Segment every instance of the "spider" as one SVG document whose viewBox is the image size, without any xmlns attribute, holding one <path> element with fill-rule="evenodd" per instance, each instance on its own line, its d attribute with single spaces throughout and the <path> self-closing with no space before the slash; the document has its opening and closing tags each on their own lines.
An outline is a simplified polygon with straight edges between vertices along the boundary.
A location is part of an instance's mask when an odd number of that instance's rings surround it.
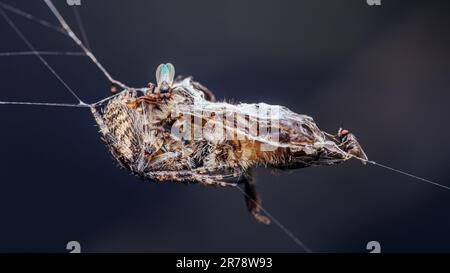
<svg viewBox="0 0 450 273">
<path fill-rule="evenodd" d="M 239 183 L 244 184 L 247 207 L 251 214 L 261 223 L 270 224 L 270 219 L 260 214 L 261 200 L 256 190 L 253 169 L 258 166 L 280 169 L 289 169 L 320 165 L 331 165 L 340 163 L 354 156 L 365 161 L 367 157 L 353 134 L 341 129 L 336 136 L 322 132 L 311 117 L 297 114 L 284 107 L 265 104 L 233 104 L 216 101 L 213 92 L 189 77 L 174 79 L 175 67 L 169 63 L 159 65 L 156 71 L 156 84 L 150 83 L 147 92 L 126 89 L 115 96 L 99 104 L 92 105 L 91 109 L 104 140 L 115 159 L 125 168 L 141 178 L 161 181 L 196 182 L 204 185 L 223 186 L 235 186 Z"/>
</svg>

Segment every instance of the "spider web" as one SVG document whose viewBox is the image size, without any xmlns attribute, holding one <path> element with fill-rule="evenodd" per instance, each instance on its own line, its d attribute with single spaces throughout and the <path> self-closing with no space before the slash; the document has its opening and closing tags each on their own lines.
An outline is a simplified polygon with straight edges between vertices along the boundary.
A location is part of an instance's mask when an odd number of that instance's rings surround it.
<svg viewBox="0 0 450 273">
<path fill-rule="evenodd" d="M 53 4 L 51 0 L 43 0 L 60 24 L 59 26 L 37 17 L 31 14 L 0 1 L 0 15 L 4 20 L 14 31 L 25 44 L 30 51 L 0 52 L 0 57 L 35 56 L 78 102 L 77 104 L 65 103 L 33 102 L 23 101 L 0 101 L 0 105 L 22 105 L 35 106 L 88 108 L 105 102 L 118 95 L 118 94 L 105 98 L 97 102 L 88 104 L 83 101 L 78 95 L 46 60 L 45 56 L 59 56 L 82 57 L 88 57 L 110 82 L 125 89 L 140 91 L 147 91 L 147 88 L 137 88 L 128 86 L 122 82 L 112 77 L 91 51 L 87 35 L 86 34 L 83 23 L 77 9 L 73 8 L 76 21 L 83 37 L 83 41 L 76 35 Z M 8 14 L 12 14 L 22 17 L 66 36 L 74 41 L 74 43 L 82 50 L 78 52 L 41 51 L 37 50 L 33 44 L 16 25 L 14 21 Z M 370 160 L 359 158 L 353 155 L 348 154 L 348 156 L 381 168 L 407 176 L 419 181 L 431 184 L 446 190 L 450 190 L 450 187 L 428 179 L 423 178 L 407 172 Z M 283 232 L 297 245 L 305 252 L 312 252 L 310 248 L 296 236 L 265 208 L 258 204 L 260 208 L 272 221 Z M 250 198 L 239 186 L 235 187 L 243 194 Z"/>
</svg>

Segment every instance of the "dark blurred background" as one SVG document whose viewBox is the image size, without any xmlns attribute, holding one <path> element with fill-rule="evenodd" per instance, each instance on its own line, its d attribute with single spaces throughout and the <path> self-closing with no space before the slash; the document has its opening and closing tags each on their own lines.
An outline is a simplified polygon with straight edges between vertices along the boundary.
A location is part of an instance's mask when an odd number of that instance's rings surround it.
<svg viewBox="0 0 450 273">
<path fill-rule="evenodd" d="M 78 9 L 92 50 L 113 76 L 133 86 L 143 86 L 154 79 L 155 67 L 162 62 L 173 62 L 178 74 L 191 75 L 214 91 L 219 98 L 248 102 L 262 102 L 285 105 L 294 111 L 312 116 L 322 130 L 335 133 L 341 124 L 356 134 L 371 159 L 439 182 L 450 187 L 448 161 L 450 146 L 449 140 L 450 64 L 449 1 L 382 0 L 382 6 L 368 6 L 365 0 L 342 1 L 328 0 L 288 1 L 260 0 L 210 1 L 81 0 L 81 7 L 71 7 L 63 0 L 54 3 L 73 28 L 80 35 L 73 9 Z M 83 252 L 302 252 L 300 248 L 275 225 L 265 226 L 256 222 L 247 212 L 242 194 L 235 189 L 220 189 L 191 185 L 143 182 L 117 167 L 101 140 L 88 109 L 0 106 L 0 252 L 65 252 L 67 241 L 80 241 Z M 379 241 L 384 252 L 450 251 L 450 191 L 372 166 L 363 166 L 356 160 L 337 166 L 302 169 L 278 176 L 259 168 L 257 176 L 264 207 L 315 252 L 366 252 L 367 241 Z M 0 58 L 1 100 L 77 102 L 34 56 Z M 110 95 L 108 81 L 86 57 L 46 56 L 48 61 L 68 84 L 87 102 L 93 102 Z M 44 51 L 79 51 L 69 38 L 16 15 L 8 13 L 37 49 Z M 0 52 L 29 50 L 2 18 L 0 24 Z M 53 23 L 58 23 L 43 1 L 1 0 Z"/>
</svg>

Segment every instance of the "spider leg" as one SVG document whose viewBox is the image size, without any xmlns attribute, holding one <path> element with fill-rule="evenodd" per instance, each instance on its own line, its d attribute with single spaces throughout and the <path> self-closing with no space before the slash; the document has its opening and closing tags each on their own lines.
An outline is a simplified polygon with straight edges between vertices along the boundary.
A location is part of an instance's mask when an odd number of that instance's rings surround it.
<svg viewBox="0 0 450 273">
<path fill-rule="evenodd" d="M 256 189 L 256 185 L 254 175 L 254 170 L 249 170 L 244 174 L 243 181 L 245 185 L 245 200 L 249 211 L 254 217 L 259 222 L 267 225 L 271 222 L 269 218 L 265 216 L 260 213 L 261 209 L 261 199 Z"/>
<path fill-rule="evenodd" d="M 167 180 L 171 180 L 181 182 L 195 181 L 205 185 L 212 185 L 224 187 L 229 186 L 236 186 L 236 183 L 231 183 L 222 181 L 222 180 L 231 178 L 235 178 L 239 177 L 239 173 L 235 173 L 224 175 L 218 175 L 204 174 L 198 173 L 195 169 L 191 171 L 156 171 L 148 172 L 147 175 L 148 178 L 154 179 L 162 181 Z"/>
<path fill-rule="evenodd" d="M 150 93 L 137 98 L 127 103 L 128 106 L 133 107 L 137 107 L 142 102 L 150 104 L 158 104 L 165 100 L 166 100 L 172 97 L 172 91 L 165 93 Z"/>
<path fill-rule="evenodd" d="M 196 174 L 197 179 L 196 180 L 205 185 L 213 185 L 226 187 L 227 186 L 233 186 L 231 187 L 237 186 L 237 183 L 223 181 L 223 180 L 230 179 L 235 179 L 239 178 L 240 174 L 241 173 L 234 173 L 224 174 L 224 175 L 197 173 L 199 174 Z"/>
<path fill-rule="evenodd" d="M 154 142 L 147 144 L 147 145 L 144 152 L 145 158 L 149 161 L 150 161 L 154 158 L 157 153 L 161 148 L 163 144 L 162 141 L 154 141 Z"/>
<path fill-rule="evenodd" d="M 222 180 L 227 179 L 234 179 L 237 181 L 233 182 L 223 182 L 221 183 L 226 183 L 235 186 L 238 184 L 240 177 L 242 177 L 243 172 L 239 170 L 233 170 L 235 171 L 230 170 L 226 173 L 223 168 L 215 167 L 214 168 L 210 167 L 200 167 L 193 170 L 195 171 L 195 172 L 201 175 L 208 177 L 213 177 L 216 179 Z"/>
<path fill-rule="evenodd" d="M 154 172 L 157 171 L 172 171 L 185 170 L 191 168 L 191 162 L 181 155 L 183 154 L 179 152 L 172 152 L 168 151 L 161 154 L 154 155 L 150 161 L 148 162 L 148 166 L 150 170 Z"/>
<path fill-rule="evenodd" d="M 148 84 L 148 89 L 146 93 L 146 95 L 152 94 L 154 92 L 156 85 L 150 82 Z"/>
<path fill-rule="evenodd" d="M 198 168 L 193 170 L 194 173 L 195 171 L 195 176 L 196 180 L 203 184 L 207 185 L 226 186 L 237 186 L 237 183 L 223 181 L 223 180 L 230 179 L 237 179 L 241 176 L 241 172 L 231 172 L 224 174 L 214 174 L 213 171 L 218 171 L 219 169 Z"/>
<path fill-rule="evenodd" d="M 192 82 L 193 87 L 198 90 L 202 91 L 205 95 L 206 100 L 213 102 L 217 101 L 216 100 L 216 98 L 213 92 L 206 87 L 201 84 L 198 82 Z"/>
</svg>

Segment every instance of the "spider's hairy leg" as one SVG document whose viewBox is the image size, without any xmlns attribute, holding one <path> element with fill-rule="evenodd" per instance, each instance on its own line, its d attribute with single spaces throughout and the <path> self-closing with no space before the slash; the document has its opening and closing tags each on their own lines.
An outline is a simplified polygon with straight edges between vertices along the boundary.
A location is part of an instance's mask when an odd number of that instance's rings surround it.
<svg viewBox="0 0 450 273">
<path fill-rule="evenodd" d="M 265 216 L 260 214 L 261 208 L 261 199 L 256 189 L 256 184 L 254 170 L 248 170 L 243 177 L 243 182 L 245 186 L 245 199 L 249 212 L 253 215 L 255 219 L 262 223 L 267 225 L 271 222 L 269 218 Z"/>
<path fill-rule="evenodd" d="M 163 129 L 159 128 L 151 128 L 151 129 L 146 125 L 145 124 L 144 128 L 148 129 L 143 131 L 145 132 L 146 131 L 145 135 L 152 136 L 148 139 L 144 140 L 143 148 L 144 157 L 145 157 L 147 161 L 151 162 L 156 158 L 157 158 L 164 144 L 165 132 Z M 166 154 L 165 152 L 163 155 Z"/>
<path fill-rule="evenodd" d="M 203 92 L 207 101 L 216 102 L 216 98 L 213 92 L 206 87 L 201 84 L 198 82 L 192 82 L 192 84 L 194 88 Z"/>
<path fill-rule="evenodd" d="M 147 145 L 144 152 L 145 158 L 149 161 L 151 161 L 160 150 L 163 144 L 163 141 L 159 140 L 160 141 L 154 141 L 151 143 L 147 144 Z"/>
<path fill-rule="evenodd" d="M 204 185 L 209 185 L 223 187 L 233 187 L 237 186 L 237 183 L 236 183 L 221 181 L 225 179 L 225 177 L 223 176 L 215 176 L 212 178 L 208 175 L 196 175 L 196 176 L 195 180 Z"/>
<path fill-rule="evenodd" d="M 195 172 L 196 173 L 204 177 L 209 178 L 204 184 L 209 185 L 211 185 L 210 180 L 210 179 L 215 180 L 212 184 L 217 184 L 218 180 L 233 179 L 236 181 L 232 182 L 224 182 L 220 181 L 220 183 L 229 185 L 230 186 L 236 186 L 238 183 L 243 174 L 243 171 L 237 169 L 224 171 L 224 169 L 220 167 L 199 167 L 194 170 Z"/>
<path fill-rule="evenodd" d="M 237 186 L 237 183 L 223 181 L 223 180 L 230 179 L 237 179 L 241 176 L 241 172 L 235 172 L 224 174 L 212 174 L 213 170 L 206 168 L 200 168 L 198 169 L 194 169 L 195 175 L 194 173 L 195 180 L 202 184 L 207 185 L 212 185 L 225 187 L 228 186 Z"/>
<path fill-rule="evenodd" d="M 143 96 L 137 98 L 127 103 L 128 106 L 133 107 L 138 107 L 142 102 L 150 104 L 156 104 L 160 103 L 165 100 L 171 98 L 172 94 L 172 92 L 167 92 L 169 93 L 153 93 L 147 94 Z"/>
<path fill-rule="evenodd" d="M 195 169 L 191 171 L 154 171 L 147 173 L 148 178 L 159 180 L 161 181 L 170 180 L 181 182 L 187 182 L 191 181 L 200 183 L 204 185 L 211 185 L 224 187 L 229 186 L 236 186 L 238 183 L 232 183 L 223 181 L 221 180 L 240 177 L 238 173 L 236 173 L 225 175 L 217 175 L 199 174 Z"/>
</svg>

